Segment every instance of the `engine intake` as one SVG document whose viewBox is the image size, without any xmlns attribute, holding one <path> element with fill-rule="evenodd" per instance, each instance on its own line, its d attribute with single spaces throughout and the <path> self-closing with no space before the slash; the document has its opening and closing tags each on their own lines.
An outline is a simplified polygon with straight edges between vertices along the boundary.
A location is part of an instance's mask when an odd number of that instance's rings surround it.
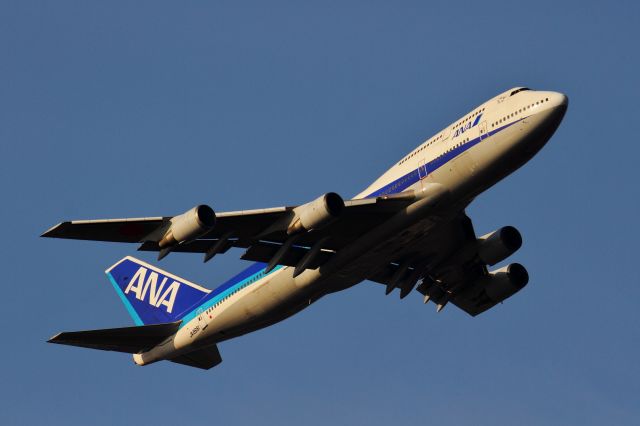
<svg viewBox="0 0 640 426">
<path fill-rule="evenodd" d="M 489 273 L 485 280 L 484 289 L 488 297 L 496 303 L 502 302 L 525 287 L 529 280 L 529 276 L 525 267 L 518 263 L 514 263 Z"/>
<path fill-rule="evenodd" d="M 304 231 L 308 231 L 322 228 L 332 222 L 340 216 L 344 208 L 344 200 L 336 193 L 331 192 L 323 195 L 315 200 L 294 209 L 295 213 L 295 217 L 287 229 L 287 234 L 294 234 Z"/>
<path fill-rule="evenodd" d="M 185 242 L 193 240 L 209 232 L 215 226 L 216 220 L 216 216 L 214 211 L 209 205 L 199 205 L 184 213 L 174 217 L 170 220 L 170 226 L 158 244 L 161 249 Z"/>
<path fill-rule="evenodd" d="M 506 226 L 483 236 L 478 239 L 478 253 L 481 260 L 488 265 L 492 266 L 507 258 L 517 251 L 522 246 L 522 238 L 520 233 L 514 226 Z"/>
</svg>

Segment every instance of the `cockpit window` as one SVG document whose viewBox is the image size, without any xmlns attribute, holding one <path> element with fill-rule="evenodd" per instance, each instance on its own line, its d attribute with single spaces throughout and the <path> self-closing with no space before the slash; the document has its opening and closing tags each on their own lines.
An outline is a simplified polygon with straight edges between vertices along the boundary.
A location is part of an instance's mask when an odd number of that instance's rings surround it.
<svg viewBox="0 0 640 426">
<path fill-rule="evenodd" d="M 531 89 L 524 87 L 525 88 L 520 88 L 515 90 L 511 92 L 510 96 L 512 96 L 522 91 L 526 91 L 531 90 Z"/>
</svg>

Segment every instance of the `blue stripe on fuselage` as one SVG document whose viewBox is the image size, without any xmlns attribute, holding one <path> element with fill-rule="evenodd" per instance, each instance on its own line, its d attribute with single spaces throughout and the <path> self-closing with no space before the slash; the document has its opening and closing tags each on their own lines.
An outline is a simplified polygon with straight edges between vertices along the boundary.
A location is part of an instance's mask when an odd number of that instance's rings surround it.
<svg viewBox="0 0 640 426">
<path fill-rule="evenodd" d="M 242 271 L 222 284 L 205 297 L 203 302 L 207 300 L 212 299 L 226 290 L 233 287 L 239 283 L 255 275 L 266 268 L 266 263 L 257 262 Z"/>
<path fill-rule="evenodd" d="M 184 316 L 180 327 L 186 324 L 197 316 L 197 312 L 202 311 L 207 309 L 239 290 L 247 286 L 252 284 L 282 268 L 282 266 L 278 266 L 267 274 L 263 273 L 267 265 L 266 263 L 258 262 L 253 264 L 218 287 L 204 297 L 194 310 Z"/>
<path fill-rule="evenodd" d="M 414 170 L 373 192 L 363 198 L 368 198 L 394 194 L 400 192 L 414 184 L 420 180 L 420 175 L 419 170 L 422 169 L 422 175 L 426 176 L 443 166 L 451 160 L 477 144 L 481 141 L 479 136 L 445 153 Z M 492 131 L 487 132 L 483 140 L 505 129 L 528 117 L 524 117 L 520 119 Z"/>
</svg>

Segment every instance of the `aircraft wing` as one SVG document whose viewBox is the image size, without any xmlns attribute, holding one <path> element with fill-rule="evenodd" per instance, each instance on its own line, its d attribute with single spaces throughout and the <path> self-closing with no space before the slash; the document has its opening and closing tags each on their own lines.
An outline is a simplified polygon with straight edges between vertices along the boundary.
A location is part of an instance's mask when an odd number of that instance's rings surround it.
<svg viewBox="0 0 640 426">
<path fill-rule="evenodd" d="M 150 242 L 168 225 L 175 216 L 152 217 L 66 221 L 58 224 L 43 233 L 42 237 L 85 240 L 116 242 L 137 243 Z M 230 212 L 224 212 L 216 214 L 216 224 L 214 230 L 210 231 L 189 242 L 200 241 L 210 242 L 217 239 L 229 232 L 233 232 L 235 240 L 239 237 L 246 239 L 256 235 L 270 224 L 288 213 L 293 207 L 280 207 L 276 208 Z M 185 249 L 175 251 L 191 251 L 196 252 L 203 251 L 196 248 L 203 244 L 195 244 L 192 250 Z"/>
<path fill-rule="evenodd" d="M 398 287 L 401 299 L 408 295 L 414 288 L 424 296 L 425 303 L 431 301 L 435 303 L 439 311 L 449 302 L 471 315 L 475 316 L 493 307 L 524 287 L 528 281 L 527 271 L 520 264 L 513 264 L 492 272 L 488 271 L 486 258 L 489 257 L 481 248 L 482 243 L 488 241 L 492 235 L 494 243 L 500 237 L 511 246 L 504 253 L 504 257 L 518 248 L 522 242 L 519 234 L 513 227 L 506 227 L 477 239 L 471 220 L 463 211 L 448 222 L 440 224 L 431 231 L 419 245 L 419 251 L 413 251 L 411 256 L 402 261 L 388 264 L 385 268 L 368 279 L 387 286 L 387 295 Z M 491 261 L 491 265 L 501 260 Z M 499 254 L 493 257 L 498 260 Z"/>
<path fill-rule="evenodd" d="M 161 251 L 196 253 L 206 253 L 205 262 L 216 254 L 225 252 L 231 247 L 240 247 L 249 249 L 242 259 L 267 262 L 271 254 L 290 239 L 292 227 L 300 226 L 300 218 L 320 205 L 318 199 L 306 205 L 215 213 L 215 224 L 196 235 L 192 235 L 174 244 L 163 245 L 168 235 L 175 239 L 177 225 L 190 226 L 197 221 L 199 206 L 181 215 L 137 218 L 69 221 L 60 223 L 45 232 L 42 237 L 135 243 L 141 244 L 138 250 L 160 252 L 160 258 L 167 254 Z M 339 216 L 332 218 L 321 226 L 298 233 L 293 244 L 294 252 L 305 253 L 295 248 L 310 248 L 321 241 L 323 252 L 338 250 L 391 217 L 416 199 L 413 193 L 403 193 L 395 195 L 344 201 Z M 326 257 L 321 254 L 314 264 L 321 263 Z"/>
</svg>

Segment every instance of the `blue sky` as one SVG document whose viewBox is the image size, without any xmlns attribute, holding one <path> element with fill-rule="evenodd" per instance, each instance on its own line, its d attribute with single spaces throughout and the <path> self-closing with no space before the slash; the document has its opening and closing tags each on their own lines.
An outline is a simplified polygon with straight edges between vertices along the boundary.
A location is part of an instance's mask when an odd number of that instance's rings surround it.
<svg viewBox="0 0 640 426">
<path fill-rule="evenodd" d="M 92 424 L 174 423 L 350 425 L 426 424 L 636 424 L 640 418 L 639 314 L 640 284 L 636 259 L 640 206 L 636 172 L 640 150 L 636 144 L 640 94 L 638 49 L 640 8 L 636 2 L 401 2 L 42 2 L 4 1 L 0 13 L 0 176 L 4 246 L 2 250 L 4 347 L 0 369 L 0 424 Z M 488 98 L 517 85 L 564 92 L 571 98 L 568 114 L 552 141 L 527 165 L 477 199 L 468 211 L 479 234 L 512 223 L 524 234 L 524 247 L 512 258 L 529 268 L 531 283 L 511 300 L 474 319 L 450 306 L 439 315 L 416 294 L 401 301 L 370 282 L 326 298 L 299 315 L 273 327 L 220 345 L 224 362 L 209 373 L 166 363 L 137 369 L 127 355 L 48 345 L 44 341 L 58 331 L 126 326 L 132 323 L 102 271 L 129 253 L 155 263 L 152 254 L 136 254 L 134 246 L 39 239 L 39 234 L 60 220 L 176 214 L 204 201 L 219 211 L 302 203 L 330 190 L 351 197 L 425 139 Z M 237 250 L 204 265 L 200 256 L 170 255 L 160 266 L 208 287 L 217 286 L 243 266 Z"/>
</svg>

